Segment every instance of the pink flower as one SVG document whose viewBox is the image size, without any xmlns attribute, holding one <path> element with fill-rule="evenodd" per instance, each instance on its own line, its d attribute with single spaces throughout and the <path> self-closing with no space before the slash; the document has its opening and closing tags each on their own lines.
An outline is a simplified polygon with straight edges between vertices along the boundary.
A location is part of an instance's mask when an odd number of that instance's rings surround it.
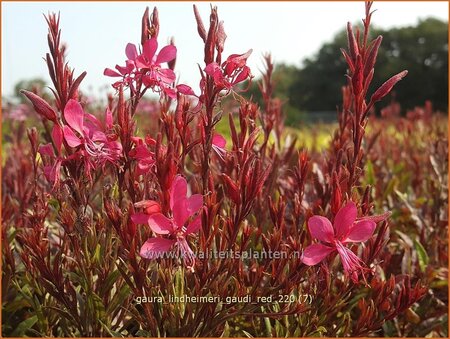
<svg viewBox="0 0 450 339">
<path fill-rule="evenodd" d="M 226 153 L 225 147 L 226 143 L 226 139 L 220 134 L 215 134 L 213 135 L 212 144 L 212 148 L 221 159 L 223 160 Z"/>
<path fill-rule="evenodd" d="M 63 128 L 64 138 L 69 146 L 76 148 L 82 146 L 82 154 L 86 155 L 96 161 L 96 165 L 104 165 L 106 161 L 114 163 L 120 158 L 122 150 L 121 144 L 115 140 L 110 140 L 102 130 L 102 125 L 95 116 L 84 112 L 80 104 L 75 100 L 71 99 L 67 103 L 64 110 L 64 116 L 67 123 Z M 109 119 L 107 110 L 107 120 L 111 120 Z"/>
<path fill-rule="evenodd" d="M 312 244 L 305 249 L 301 260 L 304 264 L 312 266 L 317 264 L 333 252 L 337 250 L 344 268 L 345 273 L 356 283 L 358 279 L 359 272 L 363 273 L 365 265 L 359 257 L 345 245 L 354 242 L 365 242 L 372 236 L 376 226 L 376 222 L 384 221 L 390 215 L 390 211 L 380 216 L 364 217 L 357 220 L 357 209 L 354 203 L 350 201 L 337 212 L 333 226 L 327 218 L 320 216 L 312 216 L 308 221 L 308 226 L 311 236 L 321 241 L 321 243 Z"/>
<path fill-rule="evenodd" d="M 154 145 L 156 142 L 155 140 L 149 137 L 146 137 L 145 140 L 139 137 L 131 137 L 132 141 L 137 145 L 129 152 L 129 156 L 137 160 L 137 164 L 136 173 L 137 175 L 141 175 L 147 173 L 152 167 L 155 162 L 154 158 L 155 156 L 153 152 L 149 150 L 148 146 Z"/>
<path fill-rule="evenodd" d="M 161 88 L 165 93 L 172 97 L 175 97 L 176 93 L 172 86 L 176 79 L 175 73 L 170 68 L 162 68 L 160 64 L 169 62 L 175 59 L 177 51 L 175 46 L 171 45 L 168 45 L 162 48 L 158 54 L 156 54 L 158 44 L 157 39 L 153 38 L 146 41 L 143 46 L 143 53 L 135 58 L 136 65 L 140 70 L 142 81 L 145 86 L 155 90 L 156 86 Z"/>
<path fill-rule="evenodd" d="M 151 200 L 146 200 L 135 203 L 134 206 L 136 208 L 143 208 L 145 212 L 136 213 L 132 215 L 131 216 L 131 220 L 136 224 L 148 224 L 150 216 L 153 214 L 161 212 L 161 208 L 159 204 L 155 201 Z"/>
<path fill-rule="evenodd" d="M 133 78 L 132 74 L 135 69 L 135 60 L 137 56 L 137 50 L 135 44 L 128 43 L 126 47 L 125 51 L 127 58 L 125 66 L 121 66 L 117 65 L 115 67 L 117 71 L 107 68 L 103 71 L 105 76 L 116 77 L 122 77 L 122 81 L 119 81 L 113 84 L 113 87 L 117 89 L 121 85 L 128 86 L 132 86 Z"/>
<path fill-rule="evenodd" d="M 245 64 L 248 58 L 252 52 L 251 48 L 249 51 L 243 54 L 234 54 L 229 56 L 225 62 L 223 62 L 221 66 L 215 62 L 208 64 L 205 69 L 205 72 L 214 79 L 215 85 L 220 88 L 229 90 L 235 85 L 245 80 L 251 76 L 250 68 Z"/>
<path fill-rule="evenodd" d="M 112 86 L 117 88 L 121 85 L 128 86 L 134 89 L 133 83 L 136 79 L 140 79 L 145 86 L 157 92 L 163 91 L 163 92 L 174 99 L 176 96 L 176 91 L 173 87 L 176 77 L 174 72 L 169 68 L 163 68 L 161 64 L 173 61 L 176 57 L 177 50 L 175 46 L 169 45 L 162 48 L 158 54 L 156 52 L 159 45 L 155 37 L 146 41 L 143 46 L 143 51 L 139 55 L 135 44 L 128 43 L 125 51 L 127 58 L 125 66 L 116 65 L 116 71 L 109 68 L 104 69 L 104 75 L 114 77 L 122 77 L 122 81 L 117 82 Z"/>
<path fill-rule="evenodd" d="M 153 259 L 162 257 L 164 253 L 168 253 L 175 244 L 187 267 L 193 270 L 195 263 L 195 255 L 186 240 L 187 236 L 198 231 L 201 226 L 201 217 L 199 213 L 203 203 L 202 195 L 197 194 L 187 197 L 187 182 L 182 176 L 177 175 L 172 183 L 170 191 L 170 202 L 171 216 L 168 217 L 161 213 L 152 213 L 148 219 L 148 224 L 153 232 L 159 236 L 148 239 L 143 245 L 140 250 L 140 255 L 144 258 Z M 153 210 L 156 207 L 152 206 Z"/>
</svg>

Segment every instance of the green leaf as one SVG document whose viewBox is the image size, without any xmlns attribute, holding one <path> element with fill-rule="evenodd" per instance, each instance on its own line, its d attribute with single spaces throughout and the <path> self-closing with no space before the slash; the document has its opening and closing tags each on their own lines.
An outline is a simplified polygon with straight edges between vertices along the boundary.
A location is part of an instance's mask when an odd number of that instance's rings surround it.
<svg viewBox="0 0 450 339">
<path fill-rule="evenodd" d="M 272 327 L 270 321 L 271 320 L 267 317 L 264 317 L 264 321 L 266 333 L 267 338 L 268 337 L 272 337 Z M 261 307 L 262 314 L 263 313 L 265 313 L 265 311 L 264 307 Z"/>
<path fill-rule="evenodd" d="M 325 333 L 327 333 L 327 331 L 325 327 L 321 326 L 320 325 L 317 329 L 307 336 L 315 337 L 316 336 L 321 336 Z"/>
<path fill-rule="evenodd" d="M 417 252 L 419 265 L 421 272 L 425 272 L 426 268 L 428 265 L 429 261 L 429 257 L 425 249 L 421 243 L 416 239 L 414 241 L 414 246 Z"/>
<path fill-rule="evenodd" d="M 88 296 L 89 305 L 94 313 L 96 318 L 97 319 L 104 320 L 106 318 L 106 314 L 105 307 L 103 303 L 103 301 L 96 293 L 92 292 Z"/>
<path fill-rule="evenodd" d="M 115 270 L 111 272 L 105 280 L 101 288 L 101 294 L 105 294 L 109 291 L 111 291 L 118 278 L 120 277 L 120 271 L 116 270 Z"/>
<path fill-rule="evenodd" d="M 242 330 L 242 331 L 247 338 L 253 338 L 253 336 L 248 332 L 244 330 Z"/>
<path fill-rule="evenodd" d="M 448 286 L 448 280 L 436 280 L 438 281 L 434 281 L 430 283 L 430 288 L 435 289 L 435 288 L 439 288 Z"/>
<path fill-rule="evenodd" d="M 29 330 L 34 326 L 38 319 L 36 315 L 26 319 L 19 324 L 18 325 L 17 327 L 11 334 L 12 337 L 22 337 L 26 336 L 26 332 Z"/>
<path fill-rule="evenodd" d="M 53 207 L 57 211 L 61 210 L 60 209 L 60 206 L 58 200 L 54 198 L 50 198 L 48 201 L 49 205 Z"/>
<path fill-rule="evenodd" d="M 229 338 L 230 336 L 230 327 L 228 323 L 228 321 L 226 321 L 224 327 L 224 329 L 221 335 L 221 338 Z"/>
<path fill-rule="evenodd" d="M 366 180 L 367 184 L 372 185 L 375 183 L 375 178 L 373 166 L 372 162 L 369 159 L 366 164 Z"/>
<path fill-rule="evenodd" d="M 125 303 L 128 297 L 129 299 L 131 289 L 130 289 L 128 285 L 123 285 L 119 291 L 115 293 L 113 297 L 108 305 L 106 312 L 108 314 L 112 314 L 117 308 L 121 307 L 121 305 Z"/>
<path fill-rule="evenodd" d="M 106 330 L 111 337 L 116 338 L 122 338 L 124 337 L 120 332 L 111 330 L 106 324 L 99 320 L 99 321 L 104 329 Z"/>
<path fill-rule="evenodd" d="M 92 262 L 95 263 L 100 263 L 101 261 L 101 247 L 98 243 L 95 249 L 94 253 L 91 259 Z"/>
</svg>

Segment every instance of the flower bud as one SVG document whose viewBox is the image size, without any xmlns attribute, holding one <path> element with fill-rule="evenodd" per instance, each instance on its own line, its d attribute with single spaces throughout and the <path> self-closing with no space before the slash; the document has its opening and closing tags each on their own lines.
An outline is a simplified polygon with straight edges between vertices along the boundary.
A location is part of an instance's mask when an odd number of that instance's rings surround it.
<svg viewBox="0 0 450 339">
<path fill-rule="evenodd" d="M 49 120 L 56 122 L 57 117 L 56 113 L 50 105 L 43 99 L 34 93 L 24 90 L 19 91 L 26 96 L 31 102 L 33 106 L 37 113 L 46 119 Z"/>
<path fill-rule="evenodd" d="M 227 175 L 223 173 L 222 178 L 224 179 L 225 187 L 229 196 L 231 199 L 235 204 L 239 204 L 240 202 L 240 198 L 239 189 L 235 182 Z"/>
<path fill-rule="evenodd" d="M 388 80 L 379 87 L 372 96 L 371 98 L 371 102 L 374 103 L 380 100 L 388 94 L 392 89 L 397 82 L 401 80 L 407 75 L 408 72 L 409 71 L 405 70 L 395 75 Z"/>
</svg>

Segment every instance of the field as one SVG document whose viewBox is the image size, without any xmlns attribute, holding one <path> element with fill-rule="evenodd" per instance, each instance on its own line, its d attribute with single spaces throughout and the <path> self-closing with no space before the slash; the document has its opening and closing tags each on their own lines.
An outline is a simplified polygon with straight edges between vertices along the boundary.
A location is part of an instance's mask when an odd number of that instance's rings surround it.
<svg viewBox="0 0 450 339">
<path fill-rule="evenodd" d="M 363 30 L 358 33 L 348 24 L 348 46 L 342 53 L 348 64 L 348 83 L 343 88 L 335 123 L 285 126 L 283 101 L 274 96 L 273 65 L 270 55 L 265 56 L 266 68 L 259 82 L 262 102 L 258 104 L 245 97 L 243 85 L 253 77 L 247 62 L 251 52 L 223 56 L 225 33 L 216 8 L 212 7 L 208 22 L 195 10 L 198 32 L 205 45 L 199 94 L 186 84 L 176 84 L 173 68 L 177 53 L 175 45 L 158 46 L 159 21 L 156 9 L 143 15 L 141 45 L 127 44 L 125 66 L 104 69 L 114 89 L 105 107 L 90 99 L 79 89 L 85 74 L 75 75 L 65 61 L 58 15 L 47 15 L 49 50 L 46 61 L 52 81 L 51 92 L 38 88 L 22 90 L 25 101 L 19 105 L 3 103 L 2 112 L 2 335 L 6 337 L 299 337 L 448 337 L 448 115 L 434 110 L 431 101 L 404 113 L 395 101 L 385 108 L 377 105 L 408 72 L 401 69 L 373 92 L 369 92 L 381 38 L 370 40 L 371 3 L 366 3 Z"/>
</svg>

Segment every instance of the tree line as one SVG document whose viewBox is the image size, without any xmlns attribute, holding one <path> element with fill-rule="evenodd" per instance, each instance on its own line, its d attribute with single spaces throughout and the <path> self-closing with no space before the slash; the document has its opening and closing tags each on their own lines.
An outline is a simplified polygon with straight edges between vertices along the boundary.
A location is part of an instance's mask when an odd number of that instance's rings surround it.
<svg viewBox="0 0 450 339">
<path fill-rule="evenodd" d="M 419 21 L 417 25 L 390 29 L 372 29 L 372 35 L 383 35 L 383 40 L 380 48 L 376 65 L 373 86 L 379 86 L 392 75 L 404 69 L 408 69 L 408 76 L 396 86 L 394 97 L 401 105 L 403 113 L 412 108 L 423 105 L 426 100 L 431 100 L 435 109 L 448 112 L 448 23 L 434 18 L 429 18 Z M 273 77 L 277 84 L 275 95 L 285 100 L 285 110 L 288 124 L 294 124 L 309 112 L 326 111 L 335 111 L 341 102 L 341 88 L 346 82 L 346 63 L 339 49 L 347 44 L 347 38 L 344 30 L 335 35 L 333 40 L 322 45 L 317 54 L 304 60 L 301 67 L 283 64 L 277 65 Z M 248 93 L 257 101 L 261 99 L 257 89 L 257 81 L 254 81 Z M 382 107 L 392 100 L 392 96 L 387 98 L 378 107 Z"/>
</svg>

